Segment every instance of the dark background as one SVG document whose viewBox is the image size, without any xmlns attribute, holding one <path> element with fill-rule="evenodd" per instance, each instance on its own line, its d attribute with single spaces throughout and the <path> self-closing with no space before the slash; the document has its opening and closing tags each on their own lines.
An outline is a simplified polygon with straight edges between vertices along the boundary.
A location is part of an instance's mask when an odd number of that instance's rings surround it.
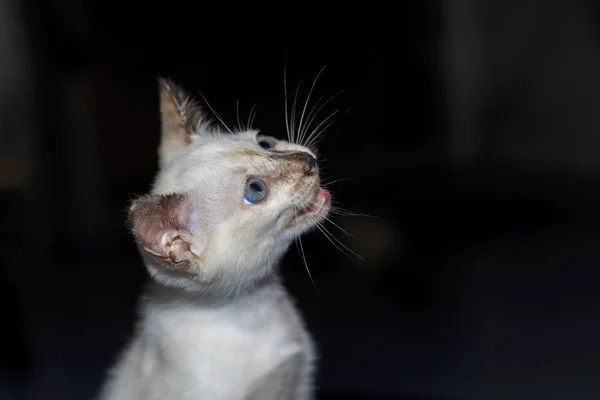
<svg viewBox="0 0 600 400">
<path fill-rule="evenodd" d="M 342 92 L 321 115 L 341 110 L 319 145 L 328 179 L 335 197 L 338 207 L 374 217 L 338 216 L 334 221 L 355 239 L 329 223 L 327 229 L 365 260 L 342 254 L 319 232 L 303 239 L 307 260 L 319 292 L 315 290 L 295 251 L 287 255 L 282 270 L 320 348 L 320 398 L 553 399 L 600 398 L 600 297 L 598 287 L 600 260 L 600 9 L 594 1 L 518 1 L 469 0 L 331 4 L 287 3 L 273 5 L 173 1 L 151 4 L 86 1 L 84 7 L 68 1 L 0 0 L 0 311 L 3 320 L 0 347 L 0 399 L 90 399 L 97 390 L 106 370 L 132 331 L 136 301 L 147 275 L 124 225 L 127 203 L 148 190 L 155 170 L 159 130 L 156 75 L 170 76 L 194 94 L 199 89 L 228 124 L 236 124 L 236 101 L 244 122 L 253 104 L 258 112 L 254 125 L 270 135 L 284 138 L 283 65 L 287 58 L 288 89 L 292 94 L 301 80 L 299 99 L 305 101 L 310 84 L 322 67 L 328 65 L 316 84 L 312 100 Z M 385 98 L 393 118 L 385 124 Z M 393 78 L 385 85 L 385 60 Z"/>
</svg>

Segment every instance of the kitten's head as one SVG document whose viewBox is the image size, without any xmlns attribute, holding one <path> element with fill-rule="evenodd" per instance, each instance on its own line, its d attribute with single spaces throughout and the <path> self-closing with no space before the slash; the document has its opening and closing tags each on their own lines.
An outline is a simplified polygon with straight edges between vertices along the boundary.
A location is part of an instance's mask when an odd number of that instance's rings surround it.
<svg viewBox="0 0 600 400">
<path fill-rule="evenodd" d="M 212 291 L 216 294 L 232 294 L 268 278 L 274 271 L 275 265 L 293 240 L 325 218 L 330 206 L 330 192 L 320 187 L 320 178 L 315 155 L 306 147 L 261 135 L 258 131 L 224 132 L 212 127 L 200 108 L 170 81 L 160 80 L 160 103 L 162 135 L 159 151 L 160 167 L 151 193 L 135 200 L 130 209 L 130 226 L 151 275 L 160 283 L 192 290 Z"/>
</svg>

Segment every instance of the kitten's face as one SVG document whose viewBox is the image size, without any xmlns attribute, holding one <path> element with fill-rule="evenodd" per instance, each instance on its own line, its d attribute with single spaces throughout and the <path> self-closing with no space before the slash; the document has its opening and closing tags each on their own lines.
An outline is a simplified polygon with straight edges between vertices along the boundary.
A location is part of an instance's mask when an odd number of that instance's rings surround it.
<svg viewBox="0 0 600 400">
<path fill-rule="evenodd" d="M 133 232 L 146 259 L 150 272 L 160 281 L 187 287 L 193 282 L 200 284 L 217 280 L 231 290 L 268 276 L 293 239 L 325 218 L 330 204 L 330 193 L 321 187 L 316 156 L 305 147 L 261 135 L 255 131 L 240 132 L 235 134 L 209 131 L 201 114 L 168 82 L 161 82 L 161 105 L 163 136 L 160 150 L 161 165 L 151 194 L 134 202 L 131 214 Z"/>
</svg>

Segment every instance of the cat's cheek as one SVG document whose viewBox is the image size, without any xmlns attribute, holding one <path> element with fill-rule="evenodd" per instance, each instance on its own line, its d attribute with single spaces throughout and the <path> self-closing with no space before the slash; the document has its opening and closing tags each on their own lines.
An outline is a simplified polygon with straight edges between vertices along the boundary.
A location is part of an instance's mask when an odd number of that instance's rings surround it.
<svg viewBox="0 0 600 400">
<path fill-rule="evenodd" d="M 267 200 L 262 201 L 259 203 L 250 204 L 245 202 L 243 198 L 237 202 L 238 210 L 244 212 L 254 212 L 260 209 L 264 208 L 264 204 Z"/>
<path fill-rule="evenodd" d="M 278 221 L 278 226 L 280 230 L 288 230 L 293 228 L 296 224 L 296 219 L 295 212 L 284 212 L 281 216 Z"/>
<path fill-rule="evenodd" d="M 248 209 L 249 207 L 249 205 L 245 203 L 243 198 L 241 198 L 241 199 L 237 201 L 237 208 L 239 211 L 243 211 Z"/>
<path fill-rule="evenodd" d="M 197 210 L 194 210 L 190 216 L 190 217 L 187 223 L 187 227 L 189 231 L 193 232 L 198 231 L 200 230 L 199 219 L 199 215 Z"/>
</svg>

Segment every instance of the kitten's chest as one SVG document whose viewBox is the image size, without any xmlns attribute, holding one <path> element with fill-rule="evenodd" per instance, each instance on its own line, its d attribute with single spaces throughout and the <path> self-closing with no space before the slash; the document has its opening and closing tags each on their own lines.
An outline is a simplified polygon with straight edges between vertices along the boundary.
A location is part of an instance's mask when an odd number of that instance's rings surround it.
<svg viewBox="0 0 600 400">
<path fill-rule="evenodd" d="M 231 384 L 240 389 L 248 387 L 283 364 L 291 357 L 303 352 L 310 358 L 312 350 L 309 338 L 295 309 L 285 297 L 274 296 L 270 298 L 252 299 L 248 302 L 215 309 L 181 309 L 162 315 L 153 335 L 161 343 L 156 343 L 158 350 L 157 357 L 162 360 L 167 369 L 179 371 L 179 377 L 186 376 L 186 381 L 205 386 L 207 382 L 213 382 L 217 385 Z"/>
</svg>

